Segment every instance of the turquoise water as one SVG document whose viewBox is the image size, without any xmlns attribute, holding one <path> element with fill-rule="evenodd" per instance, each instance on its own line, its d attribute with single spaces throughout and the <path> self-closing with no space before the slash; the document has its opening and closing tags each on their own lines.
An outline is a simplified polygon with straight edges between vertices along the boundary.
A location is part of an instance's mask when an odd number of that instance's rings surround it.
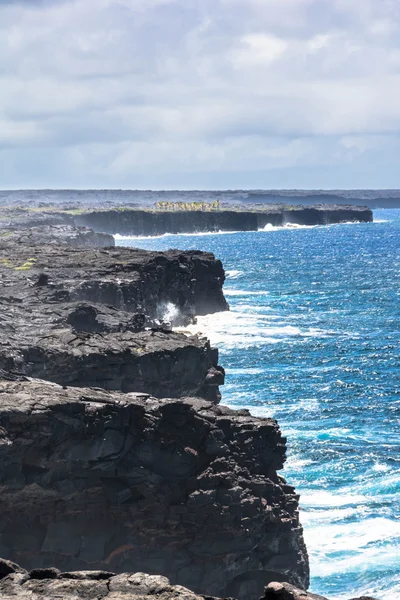
<svg viewBox="0 0 400 600">
<path fill-rule="evenodd" d="M 400 326 L 400 210 L 375 211 L 374 224 L 347 224 L 324 227 L 288 229 L 283 228 L 258 232 L 197 235 L 169 235 L 157 238 L 119 239 L 119 244 L 159 250 L 173 247 L 183 249 L 195 248 L 214 252 L 223 262 L 228 275 L 225 289 L 231 308 L 230 312 L 199 319 L 198 329 L 207 334 L 220 350 L 220 361 L 227 371 L 226 385 L 222 388 L 223 402 L 234 407 L 247 407 L 255 414 L 275 417 L 288 439 L 288 459 L 284 474 L 288 481 L 295 484 L 301 496 L 301 516 L 310 557 L 312 591 L 338 600 L 364 594 L 387 600 L 400 600 L 400 514 L 398 507 L 400 484 L 400 392 L 399 346 Z"/>
</svg>

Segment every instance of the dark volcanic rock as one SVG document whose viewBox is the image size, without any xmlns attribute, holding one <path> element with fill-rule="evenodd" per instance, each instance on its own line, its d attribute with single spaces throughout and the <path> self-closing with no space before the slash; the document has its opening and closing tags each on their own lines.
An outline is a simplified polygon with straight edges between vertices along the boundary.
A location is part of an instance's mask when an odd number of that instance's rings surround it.
<svg viewBox="0 0 400 600">
<path fill-rule="evenodd" d="M 46 211 L 46 208 L 40 209 L 30 210 L 29 207 L 22 208 L 14 207 L 0 206 L 0 230 L 6 231 L 18 229 L 23 230 L 27 230 L 31 228 L 38 227 L 69 226 L 74 227 L 75 225 L 73 216 L 62 212 Z"/>
<path fill-rule="evenodd" d="M 164 600 L 214 600 L 209 597 L 200 596 L 181 586 L 172 586 L 166 577 L 138 573 L 129 573 L 118 575 L 111 572 L 103 571 L 90 572 L 80 571 L 67 573 L 53 572 L 49 569 L 38 570 L 11 575 L 0 581 L 0 593 L 2 600 L 53 600 L 57 599 L 70 600 L 137 600 L 138 598 Z"/>
<path fill-rule="evenodd" d="M 46 335 L 24 337 L 21 333 L 8 335 L 7 342 L 0 342 L 0 368 L 47 380 L 67 386 L 91 386 L 126 392 L 140 392 L 177 397 L 184 395 L 198 395 L 215 402 L 221 400 L 218 387 L 224 383 L 224 370 L 217 365 L 218 353 L 205 338 L 161 331 L 144 331 L 135 333 L 131 331 L 113 332 L 108 334 L 79 332 L 61 328 L 48 331 Z M 102 322 L 94 321 L 94 325 Z"/>
<path fill-rule="evenodd" d="M 219 402 L 220 396 L 218 386 L 224 383 L 224 371 L 218 364 L 218 351 L 210 347 L 208 339 L 160 330 L 144 330 L 145 315 L 125 312 L 110 307 L 88 303 L 30 304 L 16 302 L 3 305 L 0 326 L 0 368 L 70 386 L 93 386 L 112 390 L 144 392 L 164 396 L 198 395 L 215 402 Z"/>
<path fill-rule="evenodd" d="M 2 287 L 2 298 L 12 298 L 14 303 L 36 301 L 44 303 L 87 301 L 110 305 L 125 311 L 144 314 L 151 319 L 162 319 L 167 316 L 175 324 L 185 324 L 196 315 L 201 315 L 229 309 L 222 290 L 225 277 L 221 262 L 210 253 L 195 251 L 182 252 L 177 250 L 154 252 L 129 248 L 89 249 L 66 248 L 53 245 L 43 246 L 27 246 L 0 239 L 0 280 Z M 34 285 L 42 273 L 48 277 L 48 285 L 39 290 Z"/>
<path fill-rule="evenodd" d="M 140 313 L 132 314 L 117 310 L 113 307 L 109 307 L 100 305 L 98 306 L 88 303 L 77 303 L 69 312 L 70 306 L 67 305 L 68 314 L 65 321 L 72 327 L 73 331 L 80 333 L 98 333 L 125 332 L 130 331 L 136 333 L 145 330 L 146 319 L 145 315 Z"/>
<path fill-rule="evenodd" d="M 305 591 L 287 583 L 272 582 L 266 587 L 264 596 L 261 600 L 327 600 L 327 598 L 314 594 Z"/>
<path fill-rule="evenodd" d="M 0 555 L 23 564 L 30 570 L 52 565 L 63 570 L 95 568 L 114 572 L 141 571 L 166 575 L 175 584 L 189 585 L 195 592 L 243 598 L 259 596 L 267 582 L 286 579 L 302 587 L 308 585 L 308 564 L 298 513 L 298 495 L 277 473 L 285 460 L 285 442 L 275 420 L 252 418 L 247 411 L 234 411 L 199 399 L 159 400 L 147 395 L 111 393 L 94 389 L 64 388 L 46 382 L 10 376 L 0 382 Z"/>
<path fill-rule="evenodd" d="M 126 573 L 119 575 L 106 571 L 88 571 L 62 572 L 54 568 L 38 569 L 28 572 L 17 565 L 13 565 L 14 569 L 0 583 L 0 592 L 2 600 L 13 600 L 17 597 L 23 600 L 53 600 L 58 597 L 67 600 L 93 600 L 137 600 L 138 597 L 150 599 L 155 596 L 158 600 L 218 600 L 217 598 L 200 596 L 181 586 L 172 586 L 168 578 L 140 573 Z M 267 587 L 264 596 L 259 600 L 328 600 L 321 596 L 305 592 L 286 583 L 273 582 Z M 8 565 L 8 561 L 0 560 L 0 580 L 3 563 Z M 375 600 L 368 597 L 362 597 L 354 600 Z M 249 600 L 256 600 L 256 596 L 249 596 Z"/>
<path fill-rule="evenodd" d="M 259 600 L 328 600 L 325 597 L 305 591 L 287 583 L 273 582 L 266 587 L 264 597 Z M 368 597 L 352 598 L 351 600 L 375 600 L 375 599 Z"/>
<path fill-rule="evenodd" d="M 31 245 L 42 245 L 47 244 L 66 245 L 76 247 L 110 247 L 115 246 L 115 241 L 112 235 L 105 233 L 97 233 L 88 228 L 62 224 L 60 225 L 47 225 L 31 227 L 29 229 L 10 227 L 0 232 L 0 241 L 2 237 L 9 241 L 13 240 L 20 244 Z"/>
<path fill-rule="evenodd" d="M 169 311 L 175 323 L 184 323 L 198 311 L 228 308 L 222 293 L 223 270 L 220 262 L 211 255 L 197 252 L 182 253 L 177 251 L 154 253 L 129 249 L 81 250 L 51 246 L 20 246 L 10 242 L 0 245 L 1 316 L 0 323 L 0 368 L 19 372 L 65 385 L 101 387 L 112 390 L 144 392 L 164 396 L 198 395 L 213 401 L 220 400 L 218 386 L 223 383 L 224 371 L 218 364 L 218 352 L 212 348 L 206 339 L 162 330 L 144 330 L 144 326 Z"/>
</svg>

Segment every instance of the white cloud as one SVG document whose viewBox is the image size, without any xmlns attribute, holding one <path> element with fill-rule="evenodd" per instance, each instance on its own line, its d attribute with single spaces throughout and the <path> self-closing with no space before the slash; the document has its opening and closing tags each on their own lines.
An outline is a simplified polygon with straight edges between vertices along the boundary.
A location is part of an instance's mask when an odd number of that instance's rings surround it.
<svg viewBox="0 0 400 600">
<path fill-rule="evenodd" d="M 243 69 L 254 67 L 261 68 L 269 65 L 276 61 L 284 52 L 287 46 L 285 41 L 275 36 L 262 33 L 251 33 L 243 36 L 240 41 L 240 48 L 234 50 L 232 55 L 234 66 Z"/>
<path fill-rule="evenodd" d="M 67 0 L 55 2 L 0 2 L 0 176 L 3 187 L 22 185 L 20 174 L 25 173 L 32 185 L 135 186 L 138 180 L 146 187 L 180 186 L 183 172 L 188 185 L 211 185 L 216 173 L 235 174 L 235 180 L 251 187 L 254 172 L 265 173 L 265 188 L 274 180 L 274 170 L 287 170 L 291 178 L 287 185 L 296 187 L 296 170 L 313 169 L 308 186 L 312 186 L 315 170 L 327 165 L 339 170 L 353 161 L 363 160 L 367 170 L 378 149 L 382 157 L 393 148 L 393 135 L 400 129 L 400 104 L 396 101 L 400 91 L 400 5 L 395 0 L 251 0 Z"/>
</svg>

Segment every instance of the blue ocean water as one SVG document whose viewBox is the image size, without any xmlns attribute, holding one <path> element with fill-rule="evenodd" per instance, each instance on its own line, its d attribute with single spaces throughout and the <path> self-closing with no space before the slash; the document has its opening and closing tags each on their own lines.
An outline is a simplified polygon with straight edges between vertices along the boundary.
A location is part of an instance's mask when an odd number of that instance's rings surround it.
<svg viewBox="0 0 400 600">
<path fill-rule="evenodd" d="M 288 461 L 283 474 L 301 493 L 301 516 L 310 557 L 313 592 L 338 600 L 366 594 L 387 600 L 400 600 L 400 514 L 398 508 L 400 485 L 400 373 L 399 365 L 400 309 L 400 210 L 383 210 L 374 212 L 374 224 L 348 224 L 308 228 L 280 228 L 256 232 L 192 235 L 168 235 L 157 238 L 120 238 L 118 244 L 161 250 L 169 248 L 200 249 L 214 252 L 223 262 L 228 275 L 225 289 L 231 308 L 230 312 L 201 318 L 195 328 L 207 334 L 220 350 L 220 361 L 227 371 L 226 385 L 222 389 L 224 404 L 249 408 L 252 413 L 276 418 L 288 440 Z"/>
</svg>

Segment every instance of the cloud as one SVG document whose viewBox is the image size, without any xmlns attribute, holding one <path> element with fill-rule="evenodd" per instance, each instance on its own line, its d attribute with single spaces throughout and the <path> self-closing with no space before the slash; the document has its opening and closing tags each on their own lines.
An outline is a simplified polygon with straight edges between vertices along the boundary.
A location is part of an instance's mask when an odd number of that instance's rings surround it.
<svg viewBox="0 0 400 600">
<path fill-rule="evenodd" d="M 371 182 L 370 165 L 376 166 L 376 152 L 383 158 L 393 151 L 400 126 L 400 106 L 396 100 L 400 91 L 400 7 L 395 0 L 261 0 L 133 0 L 0 1 L 0 175 L 3 187 L 38 186 L 138 187 L 202 187 L 219 186 L 264 187 L 275 185 L 286 174 L 281 187 L 314 186 L 342 186 L 341 179 L 347 182 L 352 165 L 358 184 L 363 168 Z M 386 181 L 397 179 L 391 159 L 375 175 L 375 187 L 389 187 Z"/>
</svg>

